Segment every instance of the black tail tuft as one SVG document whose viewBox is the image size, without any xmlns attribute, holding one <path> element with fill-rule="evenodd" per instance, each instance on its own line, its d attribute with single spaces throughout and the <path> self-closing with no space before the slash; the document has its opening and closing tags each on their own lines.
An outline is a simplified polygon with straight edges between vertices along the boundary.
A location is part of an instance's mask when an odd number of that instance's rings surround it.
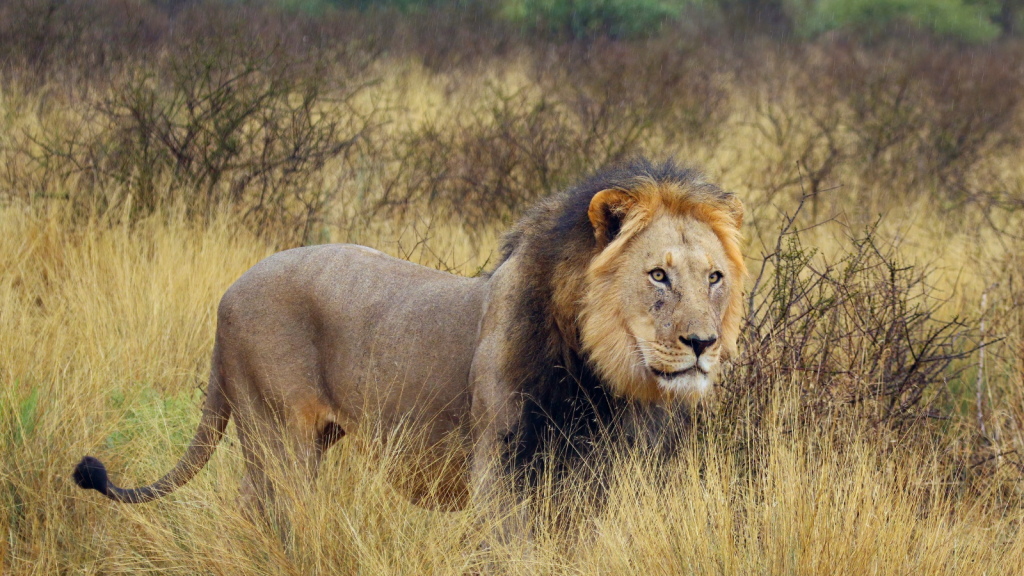
<svg viewBox="0 0 1024 576">
<path fill-rule="evenodd" d="M 87 489 L 94 489 L 106 495 L 108 488 L 108 476 L 104 465 L 97 459 L 91 456 L 86 456 L 78 463 L 71 477 L 80 488 Z"/>
</svg>

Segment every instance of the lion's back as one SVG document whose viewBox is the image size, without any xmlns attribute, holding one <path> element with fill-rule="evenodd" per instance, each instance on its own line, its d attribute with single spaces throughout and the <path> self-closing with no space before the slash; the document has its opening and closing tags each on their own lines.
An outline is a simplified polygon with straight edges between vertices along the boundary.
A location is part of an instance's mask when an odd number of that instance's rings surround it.
<svg viewBox="0 0 1024 576">
<path fill-rule="evenodd" d="M 224 295 L 218 313 L 218 342 L 249 374 L 268 375 L 258 386 L 313 388 L 348 425 L 359 424 L 367 410 L 388 420 L 430 419 L 442 434 L 461 424 L 469 409 L 469 370 L 473 355 L 486 286 L 485 279 L 460 277 L 401 260 L 362 246 L 338 244 L 301 248 L 280 252 L 260 262 L 239 279 Z"/>
</svg>

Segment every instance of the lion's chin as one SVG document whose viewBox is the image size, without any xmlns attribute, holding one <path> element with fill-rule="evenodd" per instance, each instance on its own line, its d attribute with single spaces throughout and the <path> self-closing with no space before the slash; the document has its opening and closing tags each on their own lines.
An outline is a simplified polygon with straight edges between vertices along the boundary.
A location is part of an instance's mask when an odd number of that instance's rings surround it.
<svg viewBox="0 0 1024 576">
<path fill-rule="evenodd" d="M 676 372 L 668 373 L 651 368 L 656 378 L 659 388 L 668 395 L 693 399 L 698 399 L 706 395 L 712 387 L 711 379 L 708 373 L 696 365 L 688 369 Z"/>
</svg>

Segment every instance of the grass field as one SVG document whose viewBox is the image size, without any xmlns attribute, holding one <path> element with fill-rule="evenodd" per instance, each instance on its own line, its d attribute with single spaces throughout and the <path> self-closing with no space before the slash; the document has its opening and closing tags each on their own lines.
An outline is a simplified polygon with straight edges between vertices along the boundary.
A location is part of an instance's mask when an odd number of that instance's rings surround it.
<svg viewBox="0 0 1024 576">
<path fill-rule="evenodd" d="M 91 81 L 56 75 L 35 85 L 24 70 L 0 90 L 0 570 L 4 574 L 427 574 L 462 574 L 497 569 L 513 574 L 1018 574 L 1024 571 L 1024 390 L 1020 360 L 1022 275 L 1019 197 L 1024 196 L 1021 142 L 1009 136 L 1023 121 L 1020 106 L 985 98 L 985 79 L 962 83 L 979 92 L 949 98 L 925 88 L 931 54 L 905 52 L 911 110 L 885 105 L 902 60 L 825 44 L 797 52 L 741 52 L 719 59 L 679 58 L 682 80 L 666 80 L 658 61 L 678 52 L 655 41 L 647 45 L 600 46 L 606 66 L 555 49 L 511 51 L 461 68 L 439 70 L 397 51 L 367 60 L 332 52 L 326 64 L 260 68 L 253 81 L 229 86 L 186 82 L 191 60 L 168 47 L 161 57 L 178 64 L 132 85 L 132 73 L 149 70 L 137 62 Z M 243 462 L 231 428 L 209 465 L 185 487 L 153 505 L 121 506 L 73 486 L 69 472 L 84 453 L 104 459 L 115 482 L 126 487 L 154 481 L 178 459 L 198 423 L 220 296 L 246 269 L 280 248 L 327 241 L 355 241 L 419 263 L 467 275 L 489 268 L 498 237 L 527 204 L 597 166 L 637 151 L 696 163 L 744 200 L 751 306 L 740 359 L 726 375 L 676 461 L 658 471 L 641 455 L 622 455 L 605 506 L 595 506 L 582 490 L 544 506 L 530 546 L 480 547 L 488 522 L 478 511 L 434 512 L 411 506 L 388 485 L 389 455 L 375 455 L 372 439 L 345 439 L 330 451 L 314 492 L 297 489 L 288 540 L 243 518 L 235 500 Z M 161 156 L 160 122 L 133 124 L 140 100 L 118 99 L 151 90 L 158 105 L 207 84 L 196 102 L 259 96 L 264 112 L 239 121 L 249 132 L 215 134 L 221 120 L 173 107 L 165 116 L 206 144 L 187 165 Z M 1008 74 L 998 64 L 1002 53 L 948 57 L 946 67 Z M 875 82 L 873 110 L 843 87 L 840 67 Z M 294 165 L 266 142 L 298 143 L 304 163 Z M 356 67 L 361 83 L 314 85 L 315 77 L 340 78 Z"/>
<path fill-rule="evenodd" d="M 219 294 L 246 268 L 270 252 L 265 244 L 218 223 L 198 229 L 176 221 L 143 221 L 135 227 L 88 227 L 71 232 L 58 218 L 7 210 L 3 216 L 3 400 L 4 573 L 298 573 L 464 573 L 482 565 L 475 512 L 441 513 L 416 509 L 394 494 L 385 481 L 387 461 L 368 460 L 344 441 L 329 456 L 314 494 L 299 497 L 294 540 L 284 548 L 276 535 L 250 525 L 239 513 L 234 495 L 241 472 L 241 454 L 229 436 L 207 469 L 183 489 L 154 505 L 119 506 L 72 486 L 70 466 L 84 453 L 101 455 L 124 485 L 152 481 L 175 462 L 196 426 Z M 919 447 L 891 451 L 869 430 L 839 421 L 817 427 L 798 424 L 799 402 L 780 389 L 756 447 L 713 434 L 698 436 L 664 477 L 655 474 L 641 461 L 623 462 L 607 507 L 566 530 L 543 525 L 535 550 L 494 550 L 498 562 L 514 573 L 583 573 L 1016 574 L 1024 564 L 1023 514 L 1016 502 L 1014 477 L 986 478 L 972 486 L 951 484 L 943 455 Z"/>
</svg>

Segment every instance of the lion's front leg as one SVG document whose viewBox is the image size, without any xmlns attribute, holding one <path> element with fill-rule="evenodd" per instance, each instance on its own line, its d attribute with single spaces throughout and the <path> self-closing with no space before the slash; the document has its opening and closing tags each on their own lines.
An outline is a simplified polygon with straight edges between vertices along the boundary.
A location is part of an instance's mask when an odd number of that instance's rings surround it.
<svg viewBox="0 0 1024 576">
<path fill-rule="evenodd" d="M 478 513 L 485 539 L 482 544 L 485 549 L 493 551 L 502 548 L 515 550 L 520 557 L 522 553 L 528 553 L 533 541 L 530 507 L 523 475 L 513 470 L 509 458 L 510 447 L 506 445 L 507 431 L 498 426 L 492 426 L 477 444 L 474 452 L 471 474 L 473 504 Z"/>
<path fill-rule="evenodd" d="M 486 324 L 473 362 L 470 379 L 473 390 L 472 416 L 474 445 L 470 473 L 471 498 L 480 520 L 485 539 L 481 546 L 490 551 L 510 547 L 528 549 L 532 541 L 530 516 L 524 487 L 517 479 L 511 457 L 514 451 L 508 440 L 513 437 L 523 404 L 521 395 L 511 392 L 501 378 L 500 368 L 503 333 L 499 330 L 488 330 Z"/>
</svg>

